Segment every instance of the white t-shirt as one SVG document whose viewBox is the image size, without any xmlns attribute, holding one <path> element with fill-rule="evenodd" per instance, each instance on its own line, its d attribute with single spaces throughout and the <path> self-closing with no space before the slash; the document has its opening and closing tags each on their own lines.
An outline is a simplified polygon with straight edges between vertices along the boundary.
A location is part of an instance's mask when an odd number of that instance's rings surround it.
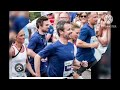
<svg viewBox="0 0 120 90">
<path fill-rule="evenodd" d="M 97 42 L 99 42 L 99 44 L 97 50 L 95 47 L 95 51 L 94 55 L 97 61 L 99 61 L 104 53 L 105 53 L 107 49 L 107 45 L 106 47 L 103 47 L 101 43 L 100 43 L 97 38 L 98 37 L 94 36 L 90 38 L 92 39 L 91 40 L 90 43 Z"/>
</svg>

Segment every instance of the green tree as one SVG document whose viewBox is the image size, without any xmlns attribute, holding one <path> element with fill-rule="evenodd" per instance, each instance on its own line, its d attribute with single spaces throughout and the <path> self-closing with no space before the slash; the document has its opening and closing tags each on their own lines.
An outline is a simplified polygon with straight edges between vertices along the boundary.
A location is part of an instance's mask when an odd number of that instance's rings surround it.
<svg viewBox="0 0 120 90">
<path fill-rule="evenodd" d="M 40 12 L 30 12 L 30 21 L 32 21 L 37 18 L 41 16 Z"/>
</svg>

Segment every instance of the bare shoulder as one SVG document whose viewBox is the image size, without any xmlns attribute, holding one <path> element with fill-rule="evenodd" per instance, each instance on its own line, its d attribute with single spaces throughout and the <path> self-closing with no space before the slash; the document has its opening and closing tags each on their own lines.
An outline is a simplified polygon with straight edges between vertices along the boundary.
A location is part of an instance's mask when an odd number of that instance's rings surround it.
<svg viewBox="0 0 120 90">
<path fill-rule="evenodd" d="M 15 49 L 11 46 L 9 50 L 9 52 L 10 56 L 14 56 L 15 54 Z"/>
</svg>

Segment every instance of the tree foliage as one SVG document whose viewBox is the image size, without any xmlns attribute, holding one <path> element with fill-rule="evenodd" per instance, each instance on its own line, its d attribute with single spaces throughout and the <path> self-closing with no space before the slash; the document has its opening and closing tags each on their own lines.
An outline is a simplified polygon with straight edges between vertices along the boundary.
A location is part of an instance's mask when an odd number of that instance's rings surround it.
<svg viewBox="0 0 120 90">
<path fill-rule="evenodd" d="M 30 12 L 30 21 L 32 21 L 37 18 L 41 16 L 40 12 Z"/>
</svg>

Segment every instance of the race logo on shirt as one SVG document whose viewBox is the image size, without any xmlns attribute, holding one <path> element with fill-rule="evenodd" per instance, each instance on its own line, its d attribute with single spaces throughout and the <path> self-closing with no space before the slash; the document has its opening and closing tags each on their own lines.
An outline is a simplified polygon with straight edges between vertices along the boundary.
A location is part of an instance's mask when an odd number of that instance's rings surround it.
<svg viewBox="0 0 120 90">
<path fill-rule="evenodd" d="M 18 72 L 22 72 L 24 69 L 23 65 L 20 63 L 19 63 L 15 65 L 15 70 Z"/>
</svg>

